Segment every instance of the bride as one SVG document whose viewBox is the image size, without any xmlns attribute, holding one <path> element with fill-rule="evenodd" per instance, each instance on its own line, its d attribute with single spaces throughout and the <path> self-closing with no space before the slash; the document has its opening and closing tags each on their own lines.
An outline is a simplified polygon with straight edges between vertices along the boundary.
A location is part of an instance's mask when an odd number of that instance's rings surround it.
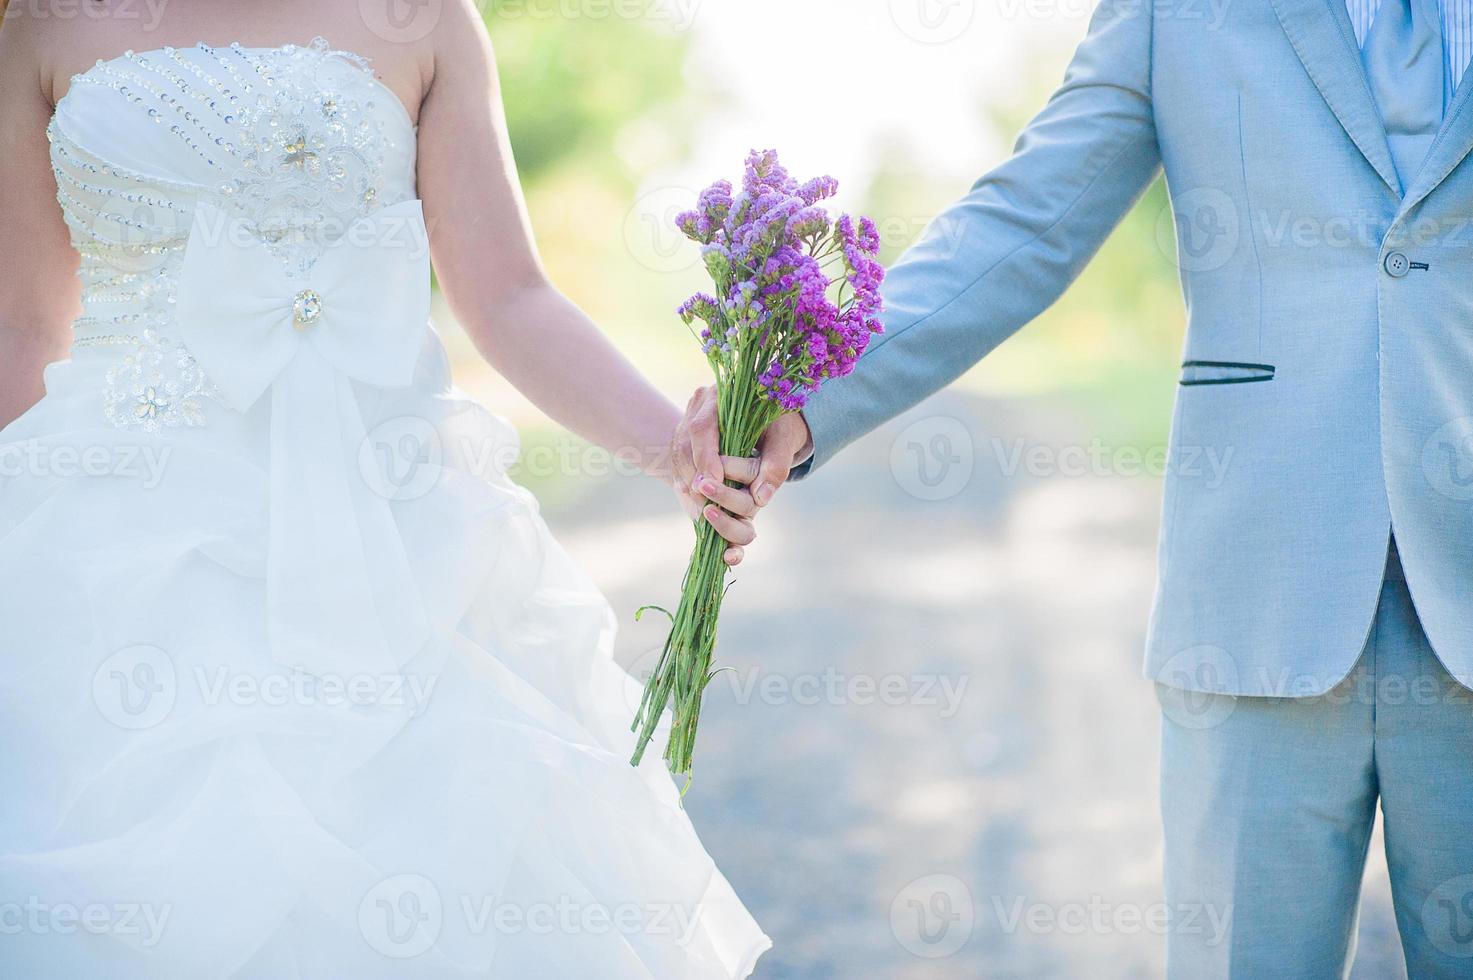
<svg viewBox="0 0 1473 980">
<path fill-rule="evenodd" d="M 641 980 L 746 977 L 768 942 L 702 848 L 655 753 L 640 770 L 629 768 L 632 681 L 609 657 L 613 619 L 605 602 L 549 536 L 532 498 L 503 474 L 515 433 L 449 387 L 446 357 L 427 320 L 431 261 L 451 307 L 491 363 L 553 417 L 601 447 L 635 454 L 733 543 L 729 562 L 752 540 L 750 496 L 711 482 L 722 462 L 690 460 L 689 426 L 710 424 L 710 404 L 696 399 L 685 420 L 546 279 L 534 249 L 506 140 L 489 44 L 472 0 L 416 8 L 439 19 L 420 42 L 382 36 L 356 0 L 197 0 L 168 6 L 157 25 L 94 0 L 64 18 L 30 0 L 15 0 L 0 32 L 0 249 L 0 721 L 0 976 L 193 978 L 466 977 Z"/>
</svg>

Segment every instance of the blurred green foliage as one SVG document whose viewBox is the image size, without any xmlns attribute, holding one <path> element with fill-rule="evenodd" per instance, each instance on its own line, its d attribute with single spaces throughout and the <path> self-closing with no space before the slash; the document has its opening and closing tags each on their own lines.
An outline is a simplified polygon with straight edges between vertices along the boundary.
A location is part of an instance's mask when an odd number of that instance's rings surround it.
<svg viewBox="0 0 1473 980">
<path fill-rule="evenodd" d="M 482 8 L 497 53 L 511 138 L 542 254 L 555 281 L 613 335 L 621 347 L 665 389 L 678 396 L 706 378 L 706 365 L 671 311 L 690 291 L 703 285 L 699 268 L 676 274 L 649 269 L 631 254 L 624 230 L 643 182 L 685 158 L 698 119 L 720 108 L 691 57 L 687 34 L 638 18 L 533 16 L 522 0 L 483 0 Z M 1158 179 L 1065 297 L 961 380 L 962 387 L 983 395 L 1039 397 L 1074 406 L 1096 434 L 1120 444 L 1157 445 L 1165 438 L 1184 316 L 1172 255 L 1172 231 L 1164 186 Z M 928 162 L 905 152 L 902 141 L 875 140 L 879 162 L 869 187 L 851 205 L 880 219 L 887 263 L 918 237 L 928 220 L 966 190 L 965 182 L 938 179 Z M 996 133 L 1008 140 L 1024 126 L 1059 81 L 1059 64 L 1045 61 L 1007 92 L 978 92 L 978 110 L 992 119 Z M 556 432 L 486 371 L 465 344 L 454 344 L 463 382 L 518 422 L 530 441 L 540 441 Z"/>
<path fill-rule="evenodd" d="M 618 17 L 580 18 L 533 15 L 525 0 L 484 0 L 482 10 L 496 50 L 511 136 L 520 172 L 525 183 L 534 185 L 562 164 L 586 158 L 607 172 L 611 149 L 621 128 L 636 119 L 674 110 L 681 97 L 686 38 L 642 20 Z M 638 175 L 610 172 L 608 177 L 628 182 Z"/>
<path fill-rule="evenodd" d="M 1073 406 L 1098 436 L 1113 443 L 1152 447 L 1166 439 L 1185 315 L 1174 259 L 1174 234 L 1164 181 L 1157 179 L 1062 298 L 967 374 L 959 384 L 985 396 L 1044 396 Z M 923 163 L 888 145 L 878 149 L 880 164 L 862 207 L 880 222 L 886 265 L 893 263 L 923 231 L 924 223 L 968 190 L 966 181 L 954 186 L 938 182 Z M 991 116 L 996 133 L 1010 138 L 1022 130 L 1058 82 L 1050 69 L 1015 89 L 1011 99 L 998 103 L 999 93 L 990 92 L 980 110 Z"/>
<path fill-rule="evenodd" d="M 976 376 L 989 388 L 1007 390 L 1013 377 L 1020 374 L 1034 380 L 1027 388 L 1054 393 L 1059 400 L 1075 407 L 1096 435 L 1114 444 L 1155 447 L 1166 441 L 1178 373 L 1185 314 L 1175 257 L 1175 231 L 1164 180 L 1158 176 L 1077 280 L 1054 306 L 983 363 Z M 993 106 L 993 115 L 998 131 L 1015 135 L 1040 108 L 1059 80 L 1053 69 L 1037 72 L 1014 100 Z"/>
</svg>

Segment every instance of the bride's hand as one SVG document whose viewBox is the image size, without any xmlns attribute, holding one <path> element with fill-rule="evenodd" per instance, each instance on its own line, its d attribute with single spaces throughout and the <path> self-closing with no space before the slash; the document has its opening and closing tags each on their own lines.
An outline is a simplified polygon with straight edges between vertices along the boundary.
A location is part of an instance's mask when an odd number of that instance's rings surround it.
<svg viewBox="0 0 1473 980">
<path fill-rule="evenodd" d="M 759 508 L 747 488 L 726 486 L 725 479 L 737 480 L 735 469 L 743 461 L 720 456 L 716 390 L 708 386 L 695 390 L 672 437 L 669 469 L 670 481 L 683 509 L 692 521 L 706 519 L 730 545 L 723 556 L 728 565 L 735 566 L 743 559 L 745 546 L 750 545 L 756 536 L 753 520 Z"/>
<path fill-rule="evenodd" d="M 723 558 L 732 567 L 742 562 L 746 547 L 755 540 L 754 518 L 761 507 L 769 503 L 778 488 L 785 482 L 792 467 L 807 457 L 811 443 L 806 423 L 797 413 L 780 417 L 759 440 L 757 458 L 723 457 L 719 451 L 719 429 L 715 386 L 703 386 L 694 393 L 673 438 L 671 449 L 672 484 L 690 519 L 705 518 L 730 544 Z M 729 480 L 741 486 L 727 486 Z"/>
</svg>

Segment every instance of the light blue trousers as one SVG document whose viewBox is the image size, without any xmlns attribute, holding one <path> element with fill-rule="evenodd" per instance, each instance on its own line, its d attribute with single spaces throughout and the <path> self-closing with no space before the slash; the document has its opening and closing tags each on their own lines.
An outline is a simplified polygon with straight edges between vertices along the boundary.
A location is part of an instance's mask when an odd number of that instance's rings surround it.
<svg viewBox="0 0 1473 980">
<path fill-rule="evenodd" d="M 1397 922 L 1410 980 L 1473 977 L 1473 696 L 1444 671 L 1423 634 L 1393 550 L 1374 625 L 1356 670 L 1334 690 L 1314 698 L 1251 698 L 1196 694 L 1157 685 L 1163 711 L 1162 784 L 1167 904 L 1172 914 L 1168 956 L 1170 980 L 1296 980 L 1326 980 L 1346 976 L 1353 958 L 1362 874 L 1379 799 Z"/>
</svg>

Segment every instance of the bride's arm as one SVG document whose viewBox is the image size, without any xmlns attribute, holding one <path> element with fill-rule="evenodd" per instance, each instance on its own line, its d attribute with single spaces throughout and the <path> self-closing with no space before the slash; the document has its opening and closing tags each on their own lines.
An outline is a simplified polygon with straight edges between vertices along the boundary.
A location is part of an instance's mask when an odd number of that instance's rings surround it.
<svg viewBox="0 0 1473 980">
<path fill-rule="evenodd" d="M 673 484 L 692 517 L 704 501 L 692 493 L 669 460 L 683 414 L 626 359 L 597 326 L 549 281 L 537 252 L 507 138 L 501 96 L 489 40 L 470 0 L 447 3 L 435 41 L 433 78 L 420 113 L 418 176 L 438 279 L 454 314 L 490 363 L 550 417 L 585 438 Z M 753 537 L 750 521 L 719 516 L 713 522 L 736 545 L 746 545 Z"/>
<path fill-rule="evenodd" d="M 39 19 L 16 13 L 0 20 L 0 152 L 5 169 L 0 176 L 0 428 L 11 423 L 42 396 L 42 368 L 67 354 L 70 325 L 80 310 L 80 288 L 75 276 L 77 260 L 59 209 L 45 132 L 51 113 L 49 83 L 41 65 Z"/>
</svg>

